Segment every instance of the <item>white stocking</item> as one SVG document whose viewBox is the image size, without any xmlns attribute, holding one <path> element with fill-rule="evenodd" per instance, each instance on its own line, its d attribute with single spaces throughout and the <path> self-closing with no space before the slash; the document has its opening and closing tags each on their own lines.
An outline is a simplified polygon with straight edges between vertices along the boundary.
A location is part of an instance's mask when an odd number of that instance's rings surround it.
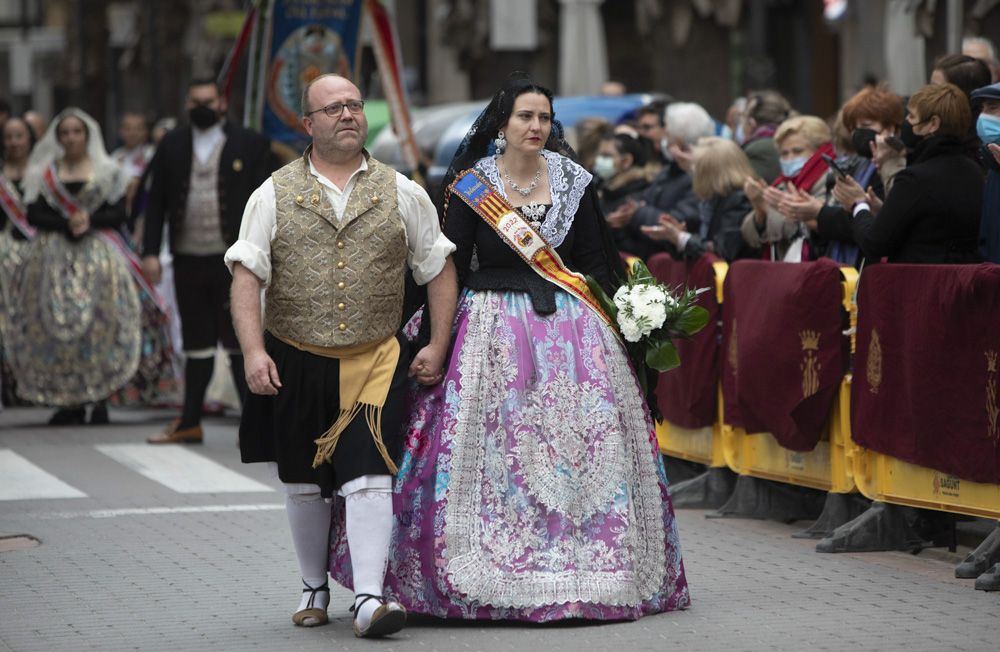
<svg viewBox="0 0 1000 652">
<path fill-rule="evenodd" d="M 343 491 L 346 503 L 346 530 L 352 563 L 354 589 L 356 594 L 382 595 L 384 578 L 393 523 L 393 510 L 391 488 L 391 478 L 383 476 L 389 482 L 381 483 L 365 482 L 366 488 L 351 491 L 353 482 L 345 484 Z M 367 627 L 373 613 L 381 604 L 375 600 L 368 600 L 356 611 L 355 618 L 361 628 Z M 374 479 L 382 476 L 366 476 L 358 480 Z M 372 484 L 382 484 L 383 487 L 373 488 Z M 357 606 L 364 598 L 355 600 Z"/>
<path fill-rule="evenodd" d="M 317 588 L 327 583 L 328 571 L 329 539 L 332 506 L 317 493 L 289 493 L 286 498 L 286 507 L 293 540 L 298 559 L 303 582 L 310 587 Z M 316 592 L 312 605 L 308 604 L 312 595 L 310 592 L 303 592 L 298 612 L 311 606 L 326 610 L 329 602 L 329 592 Z"/>
</svg>

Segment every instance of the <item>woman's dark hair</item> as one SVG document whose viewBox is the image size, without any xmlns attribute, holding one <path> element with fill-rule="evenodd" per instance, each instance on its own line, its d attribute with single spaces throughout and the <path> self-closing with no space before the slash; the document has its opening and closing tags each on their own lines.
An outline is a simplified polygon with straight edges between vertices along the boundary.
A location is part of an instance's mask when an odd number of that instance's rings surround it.
<svg viewBox="0 0 1000 652">
<path fill-rule="evenodd" d="M 88 141 L 89 141 L 90 135 L 89 128 L 84 120 L 78 116 L 73 114 L 69 114 L 60 119 L 55 128 L 55 135 L 58 142 L 60 138 L 59 132 L 62 125 L 66 120 L 72 118 L 78 120 L 82 126 Z"/>
<path fill-rule="evenodd" d="M 648 161 L 648 149 L 639 139 L 627 134 L 614 134 L 604 139 L 613 141 L 619 154 L 628 154 L 632 156 L 633 162 L 633 166 L 641 167 L 646 165 Z"/>
<path fill-rule="evenodd" d="M 791 111 L 791 105 L 785 97 L 776 91 L 772 90 L 762 90 L 751 94 L 748 99 L 747 108 L 747 115 L 755 120 L 758 126 L 769 125 L 776 126 L 788 118 Z"/>
<path fill-rule="evenodd" d="M 37 136 L 29 123 L 21 116 L 10 116 L 3 124 L 1 129 L 5 129 L 7 125 L 14 121 L 19 122 L 24 126 L 29 136 L 29 141 L 30 145 L 29 149 L 33 149 L 37 142 Z M 6 152 L 0 139 L 0 159 L 5 158 Z"/>
<path fill-rule="evenodd" d="M 469 168 L 479 160 L 495 151 L 494 140 L 510 118 L 517 97 L 526 93 L 538 93 L 544 95 L 552 106 L 553 96 L 551 90 L 535 82 L 524 73 L 512 73 L 505 84 L 494 96 L 486 108 L 477 119 L 456 152 L 443 181 L 443 188 L 447 188 L 459 173 Z M 562 126 L 555 118 L 555 113 L 553 108 L 550 134 L 544 148 L 566 155 L 575 160 L 575 154 L 565 141 Z"/>
<path fill-rule="evenodd" d="M 984 61 L 969 56 L 957 54 L 943 56 L 935 61 L 934 70 L 939 70 L 944 76 L 946 81 L 959 87 L 968 99 L 975 89 L 992 84 L 992 72 Z"/>
</svg>

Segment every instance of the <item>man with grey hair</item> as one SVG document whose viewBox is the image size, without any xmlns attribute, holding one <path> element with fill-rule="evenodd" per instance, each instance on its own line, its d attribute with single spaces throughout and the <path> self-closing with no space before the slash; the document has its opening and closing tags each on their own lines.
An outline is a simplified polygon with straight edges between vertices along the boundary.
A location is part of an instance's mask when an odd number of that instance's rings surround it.
<svg viewBox="0 0 1000 652">
<path fill-rule="evenodd" d="M 697 223 L 699 202 L 692 189 L 692 182 L 689 174 L 691 149 L 700 138 L 715 135 L 715 123 L 704 108 L 697 104 L 688 102 L 673 102 L 666 107 L 664 115 L 665 129 L 669 161 L 640 197 L 628 199 L 608 215 L 607 219 L 620 249 L 644 258 L 663 246 L 651 240 L 641 231 L 641 227 L 657 225 L 662 214 L 667 213 L 680 222 L 691 222 L 692 229 Z"/>
<path fill-rule="evenodd" d="M 354 588 L 354 632 L 359 637 L 381 637 L 396 632 L 405 625 L 406 610 L 381 596 L 393 522 L 392 486 L 404 420 L 404 394 L 408 374 L 424 385 L 437 384 L 442 378 L 457 299 L 457 280 L 450 254 L 456 247 L 441 233 L 436 210 L 424 189 L 371 157 L 364 149 L 368 128 L 361 91 L 344 77 L 328 73 L 309 82 L 302 96 L 302 125 L 313 141 L 300 158 L 277 171 L 251 195 L 237 241 L 224 256 L 232 272 L 232 314 L 244 356 L 249 394 L 239 429 L 242 461 L 274 464 L 286 490 L 286 508 L 305 589 L 292 621 L 302 627 L 328 623 L 328 558 L 331 540 L 348 545 L 352 578 L 337 577 Z M 427 284 L 431 339 L 410 361 L 408 342 L 398 334 L 403 308 L 405 266 L 409 265 L 417 284 Z M 266 296 L 262 318 L 261 291 Z"/>
</svg>

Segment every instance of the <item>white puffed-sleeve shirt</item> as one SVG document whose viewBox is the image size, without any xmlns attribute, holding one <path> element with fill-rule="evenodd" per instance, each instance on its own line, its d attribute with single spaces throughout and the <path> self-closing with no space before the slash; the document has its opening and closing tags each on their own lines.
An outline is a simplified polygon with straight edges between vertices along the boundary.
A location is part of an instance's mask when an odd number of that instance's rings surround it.
<svg viewBox="0 0 1000 652">
<path fill-rule="evenodd" d="M 423 188 L 397 172 L 397 200 L 406 235 L 408 251 L 407 262 L 418 284 L 423 285 L 437 276 L 443 268 L 448 256 L 457 248 L 441 231 L 436 209 Z M 245 208 L 238 239 L 225 253 L 225 262 L 231 273 L 234 264 L 238 262 L 248 269 L 266 285 L 270 283 L 271 271 L 270 248 L 276 233 L 276 202 L 273 181 L 270 177 L 252 193 Z M 351 175 L 343 191 L 318 172 L 310 159 L 310 172 L 321 184 L 338 220 L 342 220 L 350 194 L 354 187 L 357 175 L 368 169 L 367 159 L 362 159 L 361 166 Z"/>
</svg>

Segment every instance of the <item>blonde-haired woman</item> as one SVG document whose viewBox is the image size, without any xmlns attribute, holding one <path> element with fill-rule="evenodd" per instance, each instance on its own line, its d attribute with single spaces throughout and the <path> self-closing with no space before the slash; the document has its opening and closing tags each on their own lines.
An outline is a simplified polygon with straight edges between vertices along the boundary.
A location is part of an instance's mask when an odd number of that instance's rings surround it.
<svg viewBox="0 0 1000 652">
<path fill-rule="evenodd" d="M 679 257 L 694 259 L 707 252 L 713 252 L 728 261 L 753 256 L 757 253 L 745 243 L 741 233 L 741 223 L 752 207 L 743 189 L 745 181 L 754 176 L 754 171 L 744 151 L 733 140 L 715 137 L 701 138 L 693 150 L 692 188 L 699 201 L 700 228 L 696 234 L 685 230 L 684 224 L 666 213 L 661 215 L 658 225 L 642 227 L 643 232 L 653 240 L 671 243 Z"/>
<path fill-rule="evenodd" d="M 803 224 L 782 213 L 779 208 L 783 200 L 796 197 L 815 197 L 824 200 L 826 196 L 828 167 L 822 156 L 835 157 L 830 127 L 824 120 L 814 116 L 797 116 L 781 122 L 774 136 L 779 155 L 782 175 L 769 187 L 757 178 L 747 178 L 744 189 L 754 209 L 743 220 L 741 231 L 747 245 L 756 249 L 763 249 L 767 259 L 799 262 L 809 259 L 808 237 L 816 222 Z"/>
</svg>

